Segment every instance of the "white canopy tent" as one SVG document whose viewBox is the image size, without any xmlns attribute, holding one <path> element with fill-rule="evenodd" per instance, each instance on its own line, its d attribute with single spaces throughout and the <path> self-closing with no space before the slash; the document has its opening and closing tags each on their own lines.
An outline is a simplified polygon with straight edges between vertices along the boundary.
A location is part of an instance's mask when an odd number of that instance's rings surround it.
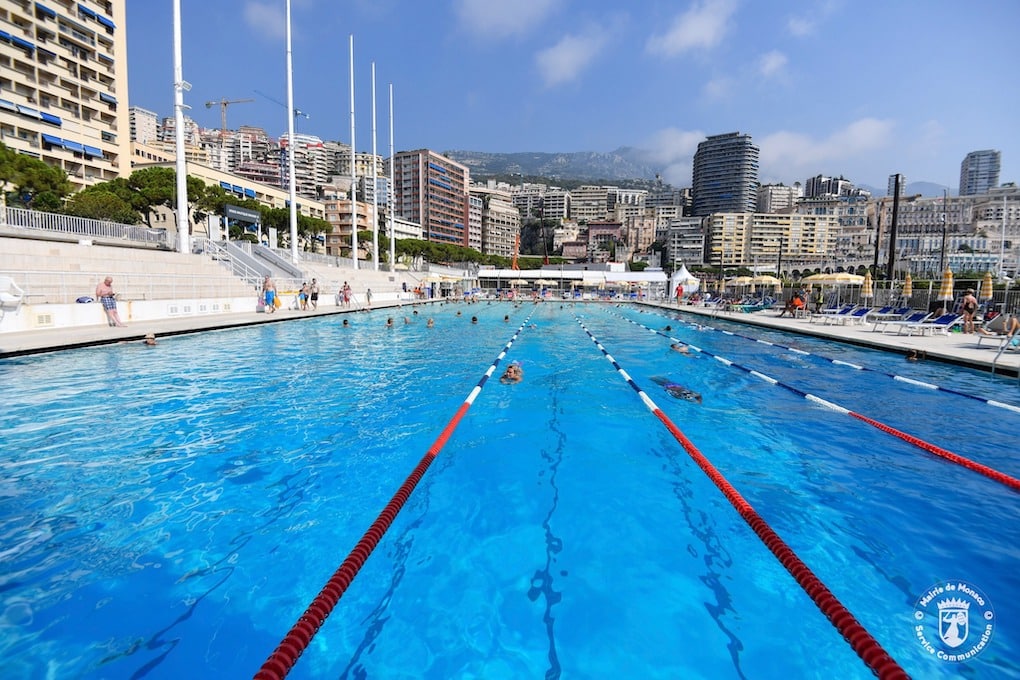
<svg viewBox="0 0 1020 680">
<path fill-rule="evenodd" d="M 678 271 L 674 272 L 670 279 L 670 294 L 673 295 L 678 285 L 682 285 L 684 290 L 685 295 L 693 294 L 700 289 L 700 280 L 693 276 L 686 267 L 686 265 L 682 265 Z"/>
</svg>

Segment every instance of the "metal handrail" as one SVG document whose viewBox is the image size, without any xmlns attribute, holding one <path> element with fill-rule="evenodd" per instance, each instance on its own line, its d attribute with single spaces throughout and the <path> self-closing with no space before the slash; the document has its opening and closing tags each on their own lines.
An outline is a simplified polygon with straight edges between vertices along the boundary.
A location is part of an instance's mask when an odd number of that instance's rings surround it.
<svg viewBox="0 0 1020 680">
<path fill-rule="evenodd" d="M 88 238 L 119 240 L 170 248 L 172 240 L 167 229 L 154 229 L 144 226 L 128 225 L 105 220 L 99 220 L 11 207 L 0 210 L 0 225 L 24 229 L 63 233 Z"/>
</svg>

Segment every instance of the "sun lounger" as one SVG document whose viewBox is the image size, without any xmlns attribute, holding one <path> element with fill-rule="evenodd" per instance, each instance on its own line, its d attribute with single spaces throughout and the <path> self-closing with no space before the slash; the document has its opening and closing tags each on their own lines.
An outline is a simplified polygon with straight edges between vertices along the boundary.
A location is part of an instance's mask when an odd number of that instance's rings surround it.
<svg viewBox="0 0 1020 680">
<path fill-rule="evenodd" d="M 950 328 L 963 319 L 962 315 L 952 313 L 945 314 L 933 320 L 915 324 L 909 324 L 905 325 L 900 328 L 900 333 L 906 330 L 908 335 L 912 335 L 916 332 L 922 335 L 931 335 L 940 334 L 947 335 Z"/>
<path fill-rule="evenodd" d="M 873 314 L 869 315 L 869 321 L 888 321 L 901 320 L 913 311 L 910 307 L 901 307 L 893 309 L 885 308 L 878 311 Z"/>
<path fill-rule="evenodd" d="M 811 316 L 810 321 L 813 322 L 817 319 L 822 319 L 824 323 L 828 323 L 828 320 L 835 317 L 849 314 L 857 306 L 855 305 L 849 304 L 839 308 L 831 308 L 823 309 L 820 313 Z"/>
<path fill-rule="evenodd" d="M 867 307 L 859 307 L 848 314 L 834 317 L 840 325 L 863 325 L 866 321 L 868 316 L 873 310 L 873 308 Z"/>
<path fill-rule="evenodd" d="M 891 326 L 899 330 L 902 326 L 920 323 L 930 318 L 932 313 L 918 311 L 910 314 L 904 318 L 899 319 L 881 320 L 876 320 L 873 332 L 877 332 L 880 325 L 882 331 Z"/>
<path fill-rule="evenodd" d="M 1006 322 L 1009 317 L 1004 314 L 1000 314 L 990 321 L 982 325 L 978 330 L 978 346 L 980 346 L 983 340 L 989 340 L 994 342 L 998 342 L 1006 337 Z"/>
</svg>

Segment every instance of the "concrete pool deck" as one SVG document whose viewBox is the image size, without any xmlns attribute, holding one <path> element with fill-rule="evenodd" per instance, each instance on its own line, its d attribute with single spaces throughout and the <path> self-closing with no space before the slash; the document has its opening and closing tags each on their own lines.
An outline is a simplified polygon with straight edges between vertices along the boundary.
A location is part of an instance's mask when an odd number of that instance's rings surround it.
<svg viewBox="0 0 1020 680">
<path fill-rule="evenodd" d="M 767 328 L 904 354 L 911 350 L 923 352 L 926 358 L 985 371 L 1016 378 L 1020 369 L 1020 352 L 1006 351 L 999 355 L 1000 339 L 990 337 L 978 345 L 980 335 L 951 332 L 946 335 L 917 335 L 897 334 L 892 327 L 886 332 L 875 332 L 873 322 L 862 325 L 825 325 L 817 321 L 778 316 L 778 311 L 768 310 L 753 313 L 729 312 L 703 307 L 646 301 L 637 304 L 667 312 L 682 312 L 703 317 L 709 325 L 719 320 Z M 134 323 L 122 328 L 97 325 L 7 333 L 0 335 L 0 358 L 124 342 L 140 342 L 147 333 L 154 333 L 158 339 L 181 334 L 269 323 L 276 323 L 332 315 L 352 315 L 352 323 L 359 323 L 359 308 L 348 309 L 326 304 L 316 311 L 280 310 L 273 314 L 250 312 L 181 317 Z M 413 309 L 426 309 L 440 300 L 394 303 L 373 306 L 373 310 L 390 309 L 395 317 L 411 314 Z M 553 299 L 546 302 L 559 304 L 563 301 Z M 580 304 L 599 304 L 595 301 Z M 618 304 L 612 301 L 603 304 Z"/>
</svg>

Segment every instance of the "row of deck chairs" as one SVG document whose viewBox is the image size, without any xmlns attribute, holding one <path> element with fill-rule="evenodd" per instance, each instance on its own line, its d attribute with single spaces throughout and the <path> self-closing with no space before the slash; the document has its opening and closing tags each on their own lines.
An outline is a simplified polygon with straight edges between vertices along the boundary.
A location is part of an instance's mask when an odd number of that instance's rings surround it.
<svg viewBox="0 0 1020 680">
<path fill-rule="evenodd" d="M 886 306 L 881 308 L 848 304 L 841 307 L 833 307 L 811 316 L 810 321 L 814 322 L 819 320 L 824 324 L 855 325 L 874 324 L 872 332 L 888 332 L 892 329 L 896 329 L 897 334 L 946 335 L 951 328 L 962 320 L 962 315 L 951 313 L 936 317 L 928 312 L 916 311 L 909 307 Z"/>
</svg>

